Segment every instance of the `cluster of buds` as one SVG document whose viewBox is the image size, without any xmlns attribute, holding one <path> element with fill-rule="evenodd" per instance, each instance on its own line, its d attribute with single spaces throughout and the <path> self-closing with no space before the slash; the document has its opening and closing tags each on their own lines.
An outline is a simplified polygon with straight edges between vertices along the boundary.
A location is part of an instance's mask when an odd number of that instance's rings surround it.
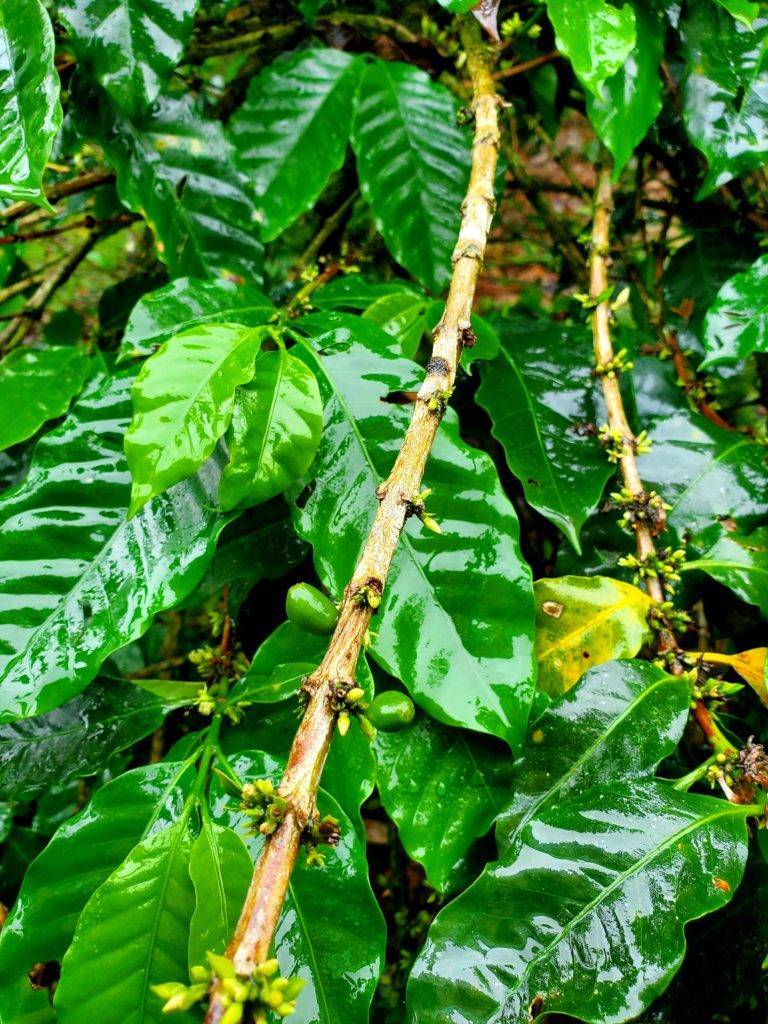
<svg viewBox="0 0 768 1024">
<path fill-rule="evenodd" d="M 381 584 L 377 581 L 372 580 L 357 589 L 353 596 L 354 603 L 359 605 L 366 606 L 375 613 L 378 609 L 381 603 L 381 595 L 382 589 Z"/>
<path fill-rule="evenodd" d="M 734 796 L 732 788 L 735 784 L 735 780 L 737 756 L 735 751 L 717 752 L 713 762 L 707 770 L 706 777 L 712 789 L 719 784 L 730 800 Z"/>
<path fill-rule="evenodd" d="M 226 680 L 239 679 L 247 670 L 249 666 L 248 659 L 238 646 L 232 651 L 222 652 L 220 648 L 206 645 L 190 652 L 187 659 L 196 666 L 199 675 L 211 685 Z"/>
<path fill-rule="evenodd" d="M 686 612 L 675 607 L 671 601 L 655 602 L 651 605 L 648 614 L 648 621 L 651 628 L 658 633 L 667 630 L 675 634 L 685 633 L 694 624 L 691 616 Z"/>
<path fill-rule="evenodd" d="M 673 550 L 668 547 L 656 552 L 641 556 L 631 555 L 624 556 L 618 560 L 618 564 L 634 571 L 633 579 L 636 584 L 645 579 L 650 578 L 659 579 L 663 587 L 670 592 L 674 590 L 674 586 L 681 578 L 678 571 L 685 561 L 685 552 L 681 549 Z"/>
<path fill-rule="evenodd" d="M 768 790 L 768 756 L 762 744 L 756 743 L 751 735 L 743 748 L 737 753 L 731 750 L 718 753 L 707 771 L 707 778 L 712 788 L 718 784 L 729 800 L 738 804 L 750 804 L 755 802 L 756 790 Z"/>
<path fill-rule="evenodd" d="M 595 367 L 594 372 L 597 377 L 605 377 L 609 379 L 615 379 L 618 373 L 625 372 L 633 368 L 635 364 L 628 358 L 628 351 L 624 347 L 609 360 L 602 363 L 598 363 Z"/>
<path fill-rule="evenodd" d="M 447 389 L 437 389 L 430 397 L 426 398 L 426 402 L 428 410 L 436 415 L 441 416 L 444 414 L 454 390 L 453 388 Z"/>
<path fill-rule="evenodd" d="M 651 449 L 651 443 L 645 430 L 635 436 L 629 435 L 624 435 L 620 429 L 611 427 L 606 423 L 600 426 L 598 430 L 598 442 L 605 449 L 608 460 L 612 463 L 619 463 L 628 449 L 638 455 L 647 454 Z"/>
<path fill-rule="evenodd" d="M 251 978 L 243 978 L 237 975 L 234 965 L 228 958 L 208 952 L 207 956 L 211 969 L 200 966 L 191 967 L 190 974 L 193 984 L 188 986 L 174 982 L 153 986 L 153 991 L 164 1001 L 163 1012 L 185 1011 L 204 998 L 214 978 L 218 979 L 218 996 L 224 1011 L 220 1024 L 239 1024 L 244 1019 L 257 1024 L 265 1024 L 269 1012 L 283 1018 L 295 1011 L 296 1000 L 306 982 L 299 977 L 285 978 L 278 976 L 279 967 L 276 958 L 258 965 Z"/>
<path fill-rule="evenodd" d="M 610 496 L 612 507 L 622 509 L 620 525 L 627 532 L 633 532 L 640 525 L 647 526 L 652 536 L 656 536 L 664 530 L 666 523 L 665 512 L 671 510 L 672 506 L 667 503 L 654 491 L 647 491 L 643 490 L 634 493 L 623 487 L 620 492 L 612 492 Z"/>
<path fill-rule="evenodd" d="M 743 685 L 738 683 L 730 683 L 716 676 L 709 676 L 710 667 L 706 665 L 698 653 L 688 653 L 684 655 L 686 663 L 695 667 L 695 680 L 692 686 L 692 708 L 697 701 L 706 700 L 715 703 L 719 703 L 735 695 L 743 689 Z"/>
<path fill-rule="evenodd" d="M 303 830 L 302 841 L 306 851 L 306 862 L 308 866 L 325 867 L 325 853 L 318 848 L 323 845 L 333 847 L 337 846 L 341 836 L 338 819 L 330 815 L 326 815 L 321 819 L 316 816 L 310 820 Z"/>
<path fill-rule="evenodd" d="M 524 32 L 527 37 L 531 39 L 537 39 L 542 31 L 542 27 L 537 24 L 530 24 L 522 20 L 519 13 L 515 12 L 512 17 L 503 21 L 500 27 L 501 37 L 506 40 L 519 35 Z"/>
<path fill-rule="evenodd" d="M 683 390 L 689 400 L 697 407 L 706 404 L 715 409 L 719 407 L 719 403 L 714 396 L 719 386 L 718 382 L 711 376 L 694 377 L 687 381 L 678 378 L 677 383 Z"/>
<path fill-rule="evenodd" d="M 376 730 L 365 714 L 368 706 L 363 689 L 352 682 L 351 684 L 337 683 L 332 686 L 329 695 L 330 709 L 337 714 L 337 728 L 341 736 L 346 736 L 354 716 L 363 734 L 370 739 L 374 738 Z"/>
<path fill-rule="evenodd" d="M 427 488 L 421 492 L 414 498 L 405 500 L 406 510 L 406 518 L 414 515 L 420 519 L 425 528 L 439 535 L 442 531 L 436 520 L 427 512 L 425 505 L 426 500 L 432 492 L 432 488 Z"/>
<path fill-rule="evenodd" d="M 251 783 L 245 784 L 240 791 L 240 800 L 239 809 L 250 819 L 249 827 L 254 833 L 258 831 L 265 836 L 269 836 L 273 834 L 284 819 L 288 808 L 286 800 L 279 795 L 271 781 L 267 779 L 259 779 Z"/>
<path fill-rule="evenodd" d="M 198 691 L 194 704 L 198 713 L 205 717 L 209 717 L 218 711 L 225 715 L 233 725 L 237 725 L 242 719 L 244 711 L 253 702 L 247 701 L 240 701 L 229 703 L 227 697 L 227 685 L 215 684 L 211 686 L 205 685 Z"/>
</svg>

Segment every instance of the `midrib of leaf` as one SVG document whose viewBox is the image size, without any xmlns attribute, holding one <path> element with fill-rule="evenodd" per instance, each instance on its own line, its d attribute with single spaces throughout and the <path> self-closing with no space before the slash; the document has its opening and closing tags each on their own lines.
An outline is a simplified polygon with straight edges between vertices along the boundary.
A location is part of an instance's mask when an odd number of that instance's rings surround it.
<svg viewBox="0 0 768 1024">
<path fill-rule="evenodd" d="M 287 358 L 287 353 L 284 347 L 280 345 L 279 349 L 280 355 L 280 359 L 277 377 L 270 402 L 269 412 L 266 421 L 266 425 L 261 438 L 256 461 L 256 472 L 254 478 L 259 474 L 262 469 L 264 461 L 264 455 L 267 444 L 267 436 L 271 432 L 274 413 L 278 402 L 278 396 L 283 380 L 285 373 Z"/>
<path fill-rule="evenodd" d="M 300 902 L 297 898 L 293 881 L 288 884 L 288 891 L 290 895 L 299 927 L 304 937 L 313 973 L 314 983 L 313 987 L 318 996 L 318 1000 L 322 1005 L 325 1021 L 330 1022 L 333 1018 L 329 1011 L 328 998 L 320 981 L 322 976 L 319 970 L 313 943 L 311 942 L 300 906 Z"/>
<path fill-rule="evenodd" d="M 582 635 L 593 628 L 595 624 L 601 622 L 625 608 L 630 606 L 630 595 L 622 594 L 619 600 L 608 606 L 604 606 L 593 614 L 586 626 L 577 627 L 566 634 L 540 654 L 537 654 L 537 662 L 549 657 L 552 653 L 558 650 L 575 637 Z"/>
<path fill-rule="evenodd" d="M 696 569 L 707 571 L 709 567 L 720 568 L 733 570 L 742 572 L 749 575 L 760 575 L 768 577 L 768 570 L 759 566 L 721 559 L 709 559 L 703 556 L 703 558 L 691 561 L 684 564 L 679 571 L 690 571 Z"/>
<path fill-rule="evenodd" d="M 716 801 L 726 809 L 714 811 L 709 815 L 689 823 L 646 854 L 619 875 L 593 899 L 588 903 L 567 923 L 556 936 L 533 957 L 526 965 L 513 992 L 518 992 L 528 977 L 533 967 L 550 955 L 561 941 L 586 917 L 599 906 L 629 879 L 638 874 L 651 862 L 665 853 L 674 845 L 690 834 L 720 818 L 730 816 L 746 818 L 752 808 L 728 803 L 724 801 Z"/>
<path fill-rule="evenodd" d="M 456 648 L 461 651 L 462 658 L 465 662 L 469 661 L 468 669 L 484 692 L 488 689 L 486 682 L 477 671 L 472 659 L 468 659 L 466 648 L 456 629 L 454 622 L 446 612 L 434 593 L 434 588 L 414 552 L 407 533 L 403 531 L 400 538 L 402 547 L 408 554 L 425 587 L 433 596 L 433 604 L 439 611 L 449 631 L 453 637 Z M 368 465 L 374 486 L 379 477 L 368 451 L 367 445 L 361 434 L 357 423 L 342 394 L 337 388 L 320 360 L 304 338 L 297 336 L 306 350 L 310 353 L 327 382 L 345 415 L 351 430 L 358 442 L 364 462 Z"/>
<path fill-rule="evenodd" d="M 584 751 L 571 765 L 555 784 L 539 796 L 523 814 L 514 828 L 512 834 L 506 841 L 510 846 L 519 835 L 522 829 L 548 800 L 554 797 L 577 772 L 592 756 L 599 747 L 604 745 L 620 724 L 656 689 L 661 686 L 669 685 L 669 680 L 662 678 L 654 682 L 636 696 L 610 724 Z"/>
<path fill-rule="evenodd" d="M 711 473 L 714 466 L 724 461 L 741 447 L 750 446 L 753 442 L 743 440 L 735 442 L 717 456 L 707 461 L 705 468 L 701 471 L 681 493 L 675 502 L 675 506 L 671 515 L 673 516 L 688 495 L 707 475 Z"/>
</svg>

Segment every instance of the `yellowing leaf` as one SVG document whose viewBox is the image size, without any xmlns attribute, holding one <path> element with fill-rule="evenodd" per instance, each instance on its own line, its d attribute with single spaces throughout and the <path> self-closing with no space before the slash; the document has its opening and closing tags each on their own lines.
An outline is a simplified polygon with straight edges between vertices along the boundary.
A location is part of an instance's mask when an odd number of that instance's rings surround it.
<svg viewBox="0 0 768 1024">
<path fill-rule="evenodd" d="M 768 706 L 768 687 L 766 683 L 766 648 L 758 648 L 730 655 L 713 652 L 707 652 L 702 654 L 703 661 L 713 664 L 720 664 L 729 666 L 743 678 L 755 691 L 764 705 Z"/>
<path fill-rule="evenodd" d="M 587 577 L 568 576 L 555 579 L 540 579 L 534 585 L 536 608 L 536 640 L 539 688 L 553 696 L 564 692 L 574 685 L 587 669 L 613 659 L 634 657 L 650 634 L 646 618 L 652 600 L 637 587 L 605 577 Z"/>
</svg>

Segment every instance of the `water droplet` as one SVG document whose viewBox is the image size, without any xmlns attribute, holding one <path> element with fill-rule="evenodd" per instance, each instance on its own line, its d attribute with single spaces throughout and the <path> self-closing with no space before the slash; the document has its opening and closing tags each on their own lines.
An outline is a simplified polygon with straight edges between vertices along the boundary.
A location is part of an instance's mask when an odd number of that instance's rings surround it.
<svg viewBox="0 0 768 1024">
<path fill-rule="evenodd" d="M 442 796 L 446 794 L 447 790 L 447 787 L 444 781 L 438 781 L 436 788 L 438 795 Z"/>
</svg>

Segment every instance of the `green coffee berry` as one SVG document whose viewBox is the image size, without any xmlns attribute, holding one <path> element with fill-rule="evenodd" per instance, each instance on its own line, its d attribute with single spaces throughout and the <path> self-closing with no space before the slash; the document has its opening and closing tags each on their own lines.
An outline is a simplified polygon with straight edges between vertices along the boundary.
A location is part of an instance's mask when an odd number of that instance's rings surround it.
<svg viewBox="0 0 768 1024">
<path fill-rule="evenodd" d="M 326 635 L 332 633 L 338 618 L 338 612 L 336 607 L 330 599 L 314 587 L 306 583 L 299 583 L 290 588 L 286 597 L 286 613 L 288 618 L 293 624 L 310 633 L 317 635 Z"/>
<path fill-rule="evenodd" d="M 384 732 L 390 732 L 402 730 L 413 722 L 415 715 L 415 708 L 412 700 L 405 694 L 395 690 L 391 690 L 378 694 L 371 703 L 367 713 L 368 718 L 376 727 Z"/>
</svg>

